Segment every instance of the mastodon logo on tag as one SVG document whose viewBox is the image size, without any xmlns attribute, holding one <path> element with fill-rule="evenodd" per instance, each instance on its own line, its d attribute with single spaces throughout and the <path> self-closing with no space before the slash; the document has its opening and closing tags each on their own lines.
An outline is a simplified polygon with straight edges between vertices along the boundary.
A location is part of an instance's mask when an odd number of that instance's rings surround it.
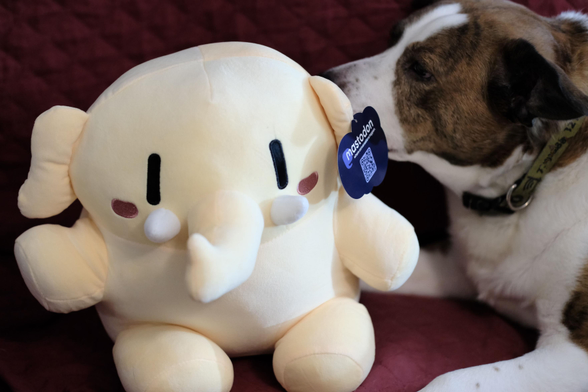
<svg viewBox="0 0 588 392">
<path fill-rule="evenodd" d="M 367 106 L 362 113 L 356 113 L 352 122 L 352 131 L 343 137 L 339 145 L 338 156 L 339 171 L 343 186 L 350 196 L 357 199 L 371 192 L 373 188 L 381 183 L 385 176 L 388 160 L 388 150 L 385 136 L 380 124 L 380 119 L 374 108 Z M 358 161 L 358 165 L 354 165 L 354 161 Z"/>
<path fill-rule="evenodd" d="M 344 151 L 343 156 L 343 160 L 345 165 L 347 169 L 350 169 L 353 165 L 353 153 L 350 151 L 352 150 L 348 148 Z"/>
</svg>

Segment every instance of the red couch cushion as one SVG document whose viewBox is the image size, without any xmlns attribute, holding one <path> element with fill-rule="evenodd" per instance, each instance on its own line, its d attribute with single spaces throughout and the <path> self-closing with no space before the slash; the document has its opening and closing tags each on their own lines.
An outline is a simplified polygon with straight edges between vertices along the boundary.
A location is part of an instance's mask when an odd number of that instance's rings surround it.
<svg viewBox="0 0 588 392">
<path fill-rule="evenodd" d="M 409 0 L 228 0 L 206 1 L 158 0 L 36 0 L 36 1 L 0 1 L 0 205 L 0 342 L 0 390 L 31 391 L 116 391 L 119 387 L 110 352 L 112 344 L 106 336 L 93 309 L 64 316 L 46 313 L 28 292 L 15 265 L 12 250 L 15 238 L 30 226 L 48 222 L 70 225 L 79 214 L 80 206 L 75 204 L 60 216 L 44 221 L 27 220 L 20 215 L 16 206 L 17 191 L 26 177 L 30 160 L 30 135 L 35 117 L 53 105 L 69 105 L 86 109 L 104 89 L 126 70 L 149 59 L 200 44 L 233 40 L 248 41 L 268 45 L 288 55 L 314 74 L 339 64 L 378 53 L 385 49 L 389 29 L 410 11 Z M 378 353 L 374 368 L 362 389 L 372 391 L 395 386 L 404 391 L 416 390 L 435 375 L 452 369 L 517 356 L 533 347 L 533 335 L 512 326 L 481 305 L 450 301 L 368 294 L 363 298 L 372 315 L 376 329 Z M 441 236 L 447 224 L 442 187 L 421 169 L 411 164 L 391 163 L 387 179 L 374 193 L 413 222 L 422 242 Z M 271 370 L 271 360 L 267 358 L 237 358 L 235 390 L 240 391 L 278 388 Z M 518 0 L 545 16 L 586 6 L 585 0 Z"/>
<path fill-rule="evenodd" d="M 507 322 L 487 307 L 471 302 L 424 298 L 364 292 L 362 300 L 371 314 L 375 330 L 377 351 L 373 369 L 358 391 L 417 391 L 438 375 L 454 369 L 514 358 L 528 352 L 534 346 L 535 334 L 531 331 L 526 331 Z M 95 310 L 91 309 L 53 317 L 45 323 L 31 328 L 15 329 L 0 335 L 0 375 L 14 391 L 122 391 L 112 359 L 112 343 L 104 331 Z M 239 358 L 233 360 L 235 373 L 233 392 L 283 391 L 273 375 L 271 355 Z"/>
</svg>

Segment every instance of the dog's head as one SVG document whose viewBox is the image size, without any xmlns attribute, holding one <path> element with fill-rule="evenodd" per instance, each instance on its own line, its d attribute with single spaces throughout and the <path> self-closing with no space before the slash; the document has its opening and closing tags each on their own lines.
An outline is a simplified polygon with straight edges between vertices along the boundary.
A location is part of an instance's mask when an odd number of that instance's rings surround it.
<svg viewBox="0 0 588 392">
<path fill-rule="evenodd" d="M 502 0 L 445 0 L 422 9 L 401 22 L 391 31 L 391 47 L 381 54 L 337 67 L 326 72 L 325 76 L 337 83 L 349 97 L 356 112 L 369 105 L 375 107 L 379 114 L 387 137 L 391 159 L 415 161 L 457 193 L 468 191 L 494 197 L 520 176 L 560 121 L 579 117 L 588 113 L 588 98 L 582 91 L 588 91 L 588 18 L 578 13 L 565 13 L 553 19 L 544 18 L 519 5 Z M 503 183 L 495 181 L 498 176 Z"/>
</svg>

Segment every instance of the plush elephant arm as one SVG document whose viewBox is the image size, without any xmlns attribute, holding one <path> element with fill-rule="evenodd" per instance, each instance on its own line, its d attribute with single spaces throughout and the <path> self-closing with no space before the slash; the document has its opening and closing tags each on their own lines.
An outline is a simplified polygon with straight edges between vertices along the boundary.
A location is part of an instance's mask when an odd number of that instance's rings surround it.
<svg viewBox="0 0 588 392">
<path fill-rule="evenodd" d="M 376 289 L 387 291 L 396 289 L 402 285 L 412 273 L 416 265 L 419 251 L 419 244 L 412 225 L 403 217 L 371 194 L 366 195 L 358 200 L 351 199 L 341 187 L 339 194 L 339 199 L 334 222 L 336 247 L 345 266 L 354 274 Z"/>
<path fill-rule="evenodd" d="M 56 312 L 66 313 L 89 307 L 97 303 L 102 299 L 108 268 L 108 260 L 106 246 L 101 234 L 95 224 L 84 214 L 71 229 L 56 225 L 43 225 L 34 227 L 25 232 L 15 242 L 15 254 L 22 275 L 29 289 L 35 297 L 46 309 Z"/>
<path fill-rule="evenodd" d="M 190 236 L 188 241 L 189 261 L 187 272 L 187 283 L 190 294 L 196 301 L 209 302 L 218 298 L 242 284 L 249 278 L 254 268 L 264 226 L 264 219 L 258 204 L 243 193 L 231 191 L 221 191 L 212 194 L 200 201 L 191 211 L 188 218 Z"/>
</svg>

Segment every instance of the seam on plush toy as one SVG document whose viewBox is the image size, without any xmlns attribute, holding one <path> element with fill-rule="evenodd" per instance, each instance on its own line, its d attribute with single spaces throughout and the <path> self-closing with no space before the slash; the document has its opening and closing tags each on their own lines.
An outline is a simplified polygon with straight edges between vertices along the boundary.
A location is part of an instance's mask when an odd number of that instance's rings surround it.
<svg viewBox="0 0 588 392">
<path fill-rule="evenodd" d="M 203 62 L 213 61 L 222 59 L 237 58 L 263 58 L 277 61 L 282 63 L 286 65 L 295 70 L 304 72 L 310 77 L 311 75 L 301 66 L 295 62 L 291 59 L 284 55 L 285 59 L 280 57 L 280 56 L 273 57 L 262 53 L 255 54 L 237 55 L 233 55 L 222 57 L 217 57 L 211 56 L 207 58 L 206 54 L 201 51 L 203 58 Z M 284 61 L 286 59 L 291 61 Z"/>
<path fill-rule="evenodd" d="M 326 355 L 330 355 L 343 356 L 348 358 L 354 363 L 355 363 L 362 372 L 363 374 L 364 370 L 363 367 L 354 359 L 349 355 L 345 354 L 330 352 L 325 352 L 323 353 L 313 353 L 304 355 L 291 360 L 285 365 L 283 370 L 282 373 L 282 381 L 283 379 L 285 384 L 286 383 L 285 376 L 285 371 L 288 365 L 292 363 L 297 360 L 313 356 Z"/>
<path fill-rule="evenodd" d="M 363 267 L 362 268 L 361 264 L 356 261 L 351 257 L 341 257 L 344 261 L 344 266 L 348 263 L 352 265 L 354 267 L 377 279 L 381 280 L 388 283 L 391 283 L 398 274 L 398 269 L 391 277 L 385 278 L 380 277 L 382 276 L 377 275 L 374 273 L 369 271 Z"/>
<path fill-rule="evenodd" d="M 315 210 L 315 211 L 305 215 L 306 220 L 297 225 L 293 224 L 287 225 L 286 229 L 280 233 L 276 236 L 267 241 L 260 244 L 260 248 L 269 244 L 276 241 L 285 235 L 293 230 L 299 229 L 304 223 L 309 221 L 311 217 L 315 216 L 329 206 L 330 201 L 327 202 Z"/>
<path fill-rule="evenodd" d="M 151 386 L 152 383 L 163 376 L 167 376 L 176 368 L 182 365 L 197 361 L 200 362 L 204 362 L 215 363 L 221 366 L 226 369 L 226 365 L 218 361 L 209 359 L 201 358 L 196 358 L 177 363 L 170 367 L 164 371 L 154 376 L 146 384 L 146 388 L 142 391 L 147 392 Z"/>
<path fill-rule="evenodd" d="M 102 290 L 103 290 L 103 288 L 99 288 L 94 292 L 93 293 L 74 298 L 60 299 L 54 299 L 46 298 L 48 300 L 46 301 L 57 302 L 76 301 L 84 299 L 93 297 Z"/>
<path fill-rule="evenodd" d="M 94 276 L 100 280 L 102 284 L 100 289 L 104 290 L 106 284 L 106 280 L 108 276 L 110 268 L 108 256 L 108 251 L 109 250 L 105 249 L 106 253 L 106 260 L 99 256 L 100 261 L 102 266 L 106 266 L 106 270 L 104 274 L 104 279 L 100 278 L 101 272 L 96 266 L 96 263 L 89 263 L 84 255 L 88 253 L 84 251 L 84 247 L 79 245 L 74 236 L 72 230 L 68 230 L 65 232 L 69 240 L 69 242 L 73 247 L 80 259 L 84 261 L 86 267 L 91 271 Z M 88 219 L 88 223 L 96 228 L 97 232 L 100 236 L 100 239 L 104 242 L 104 238 L 103 238 L 102 234 L 98 228 L 90 218 L 85 218 Z M 81 221 L 81 219 L 79 219 L 77 223 Z M 104 243 L 104 247 L 106 248 L 106 244 Z"/>
<path fill-rule="evenodd" d="M 100 101 L 96 106 L 92 105 L 87 113 L 92 112 L 102 105 L 106 100 L 111 98 L 128 87 L 147 77 L 167 70 L 179 66 L 191 63 L 195 63 L 199 62 L 203 64 L 203 69 L 205 62 L 217 60 L 221 58 L 215 58 L 207 59 L 204 53 L 200 50 L 199 46 L 192 49 L 198 49 L 202 55 L 202 59 L 193 60 L 189 60 L 181 63 L 175 64 L 169 66 L 152 72 L 141 76 L 120 87 L 119 89 L 113 92 L 107 97 L 99 96 Z M 240 55 L 242 56 L 233 55 L 225 58 L 264 58 L 278 61 L 296 70 L 308 72 L 301 67 L 297 68 L 292 64 L 282 59 L 272 57 L 264 55 Z M 310 74 L 308 74 L 309 78 Z"/>
<path fill-rule="evenodd" d="M 42 304 L 47 310 L 49 307 L 47 301 L 47 300 L 40 289 L 32 269 L 29 262 L 29 258 L 24 248 L 25 247 L 22 247 L 17 239 L 15 245 L 18 246 L 21 252 L 24 256 L 26 260 L 27 270 L 28 268 L 33 283 L 37 292 L 38 292 L 40 297 L 43 301 L 42 300 Z"/>
<path fill-rule="evenodd" d="M 210 97 L 209 96 L 210 102 L 212 102 L 214 101 L 213 95 L 214 97 L 211 81 L 208 72 L 206 69 L 206 67 L 204 59 L 203 58 L 202 64 L 202 68 L 207 80 L 209 89 L 209 93 Z"/>
<path fill-rule="evenodd" d="M 100 102 L 93 104 L 88 110 L 88 114 L 92 112 L 101 106 L 105 102 L 124 90 L 147 77 L 160 73 L 173 68 L 191 63 L 203 62 L 203 58 L 195 60 L 194 59 L 183 62 L 171 65 L 161 69 L 155 70 L 149 73 L 140 76 L 130 81 L 115 91 L 112 92 L 108 97 L 101 95 L 99 96 Z M 125 75 L 124 73 L 121 77 Z"/>
<path fill-rule="evenodd" d="M 112 240 L 125 244 L 125 246 L 136 247 L 147 250 L 152 250 L 154 245 L 144 243 L 136 242 L 126 239 L 110 231 L 105 227 L 98 224 L 97 222 L 93 221 L 93 222 L 99 230 L 105 242 L 107 242 L 106 237 L 110 238 Z M 169 243 L 162 243 L 164 244 L 159 244 L 158 249 L 162 249 L 166 251 L 181 252 L 189 252 L 187 248 L 183 249 L 177 248 L 171 245 L 166 245 Z M 107 269 L 110 270 L 110 268 Z"/>
<path fill-rule="evenodd" d="M 366 307 L 362 304 L 352 298 L 348 297 L 334 297 L 322 303 L 315 308 L 307 312 L 299 317 L 298 321 L 297 321 L 283 332 L 280 338 L 275 344 L 274 347 L 277 348 L 280 341 L 286 337 L 292 329 L 293 329 L 306 319 L 310 315 L 319 309 L 324 305 L 336 299 L 347 299 L 352 300 L 355 304 L 359 305 L 369 314 Z M 355 308 L 351 309 L 351 310 L 358 314 L 362 313 Z"/>
</svg>

